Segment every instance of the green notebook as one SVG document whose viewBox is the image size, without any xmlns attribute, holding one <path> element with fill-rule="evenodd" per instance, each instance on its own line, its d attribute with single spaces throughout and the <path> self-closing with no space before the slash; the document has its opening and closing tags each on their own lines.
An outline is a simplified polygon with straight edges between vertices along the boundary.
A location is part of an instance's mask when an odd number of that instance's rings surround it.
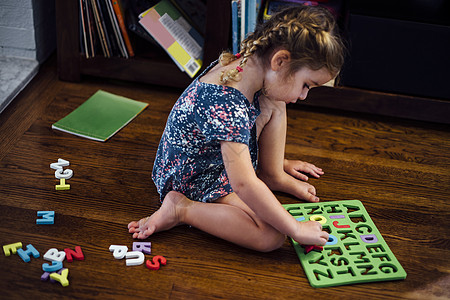
<svg viewBox="0 0 450 300">
<path fill-rule="evenodd" d="M 52 128 L 83 137 L 98 141 L 104 142 L 134 119 L 134 118 L 149 105 L 143 102 L 133 100 L 103 91 L 99 90 L 82 104 L 68 115 L 52 125 Z"/>
</svg>

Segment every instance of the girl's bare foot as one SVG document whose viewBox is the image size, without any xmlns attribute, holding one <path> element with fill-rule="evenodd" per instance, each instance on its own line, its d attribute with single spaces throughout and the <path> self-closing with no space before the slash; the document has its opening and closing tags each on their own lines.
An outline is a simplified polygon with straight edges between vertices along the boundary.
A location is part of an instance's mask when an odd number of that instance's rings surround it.
<svg viewBox="0 0 450 300">
<path fill-rule="evenodd" d="M 191 201 L 179 192 L 171 191 L 166 195 L 160 208 L 150 216 L 137 221 L 133 221 L 128 224 L 129 232 L 133 234 L 133 238 L 144 239 L 157 232 L 170 229 L 178 225 L 182 224 L 182 210 L 188 206 Z"/>
</svg>

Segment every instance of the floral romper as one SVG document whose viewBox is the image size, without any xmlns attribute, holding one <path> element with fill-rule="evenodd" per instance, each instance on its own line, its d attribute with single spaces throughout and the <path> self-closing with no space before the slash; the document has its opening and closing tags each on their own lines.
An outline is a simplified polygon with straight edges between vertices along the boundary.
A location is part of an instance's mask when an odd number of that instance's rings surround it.
<svg viewBox="0 0 450 300">
<path fill-rule="evenodd" d="M 239 90 L 230 87 L 200 82 L 199 78 L 216 65 L 217 61 L 212 64 L 190 84 L 177 101 L 171 111 L 156 154 L 152 177 L 162 201 L 169 191 L 175 190 L 181 193 L 191 200 L 205 202 L 211 202 L 233 192 L 225 168 L 221 150 L 220 141 L 230 141 L 246 144 L 249 149 L 253 166 L 256 171 L 257 157 L 257 141 L 255 120 L 260 113 L 257 93 L 254 98 L 253 106 Z"/>
</svg>

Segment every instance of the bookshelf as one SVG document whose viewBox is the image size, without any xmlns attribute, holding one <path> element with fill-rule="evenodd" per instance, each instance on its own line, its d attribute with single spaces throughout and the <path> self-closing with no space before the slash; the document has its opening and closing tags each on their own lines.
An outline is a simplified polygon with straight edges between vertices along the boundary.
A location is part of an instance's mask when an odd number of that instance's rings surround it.
<svg viewBox="0 0 450 300">
<path fill-rule="evenodd" d="M 376 0 L 366 1 L 364 5 L 357 1 L 343 0 L 345 9 L 344 16 L 360 15 L 372 20 L 376 17 L 381 17 L 384 23 L 386 18 L 398 21 L 388 32 L 398 32 L 392 40 L 380 42 L 377 46 L 365 51 L 350 51 L 343 73 L 343 85 L 337 88 L 323 87 L 312 90 L 307 101 L 296 104 L 297 107 L 308 106 L 336 109 L 361 113 L 373 114 L 432 122 L 450 124 L 450 101 L 447 84 L 439 84 L 441 94 L 415 93 L 411 87 L 432 86 L 432 82 L 428 84 L 418 83 L 415 74 L 429 74 L 427 67 L 410 72 L 398 66 L 402 61 L 416 61 L 413 57 L 407 55 L 410 48 L 393 57 L 391 62 L 385 63 L 385 56 L 379 54 L 380 49 L 388 49 L 386 53 L 390 53 L 392 49 L 404 49 L 403 40 L 399 41 L 397 37 L 406 35 L 401 34 L 404 24 L 416 24 L 409 22 L 404 23 L 403 6 L 398 9 L 400 16 L 392 16 L 389 10 L 373 13 L 370 4 L 379 7 Z M 135 57 L 128 59 L 115 57 L 105 58 L 99 55 L 94 58 L 87 59 L 80 53 L 78 0 L 56 0 L 57 47 L 58 73 L 60 80 L 77 82 L 85 75 L 181 88 L 187 87 L 192 80 L 186 73 L 181 72 L 165 52 L 157 48 L 149 48 L 149 51 L 142 53 L 137 52 Z M 203 69 L 218 57 L 221 51 L 230 47 L 231 13 L 230 0 L 205 0 L 207 8 Z M 444 45 L 438 47 L 444 39 L 440 36 L 450 35 L 450 25 L 440 19 L 448 20 L 448 13 L 433 13 L 425 20 L 435 27 L 424 27 L 424 30 L 443 30 L 443 34 L 433 35 L 421 34 L 422 38 L 431 36 L 429 41 L 422 43 L 416 43 L 416 36 L 410 39 L 419 50 L 430 45 L 435 45 L 432 52 L 439 57 L 447 57 L 448 42 Z M 364 77 L 352 74 L 349 66 L 360 66 L 357 55 L 367 56 L 371 50 L 373 54 L 372 65 L 364 68 L 364 75 L 374 73 L 376 80 L 365 85 L 352 84 L 352 79 Z M 361 34 L 353 38 L 349 35 L 352 31 L 348 20 L 344 20 L 343 32 L 353 46 L 367 43 L 357 38 L 367 36 L 372 39 L 373 35 Z M 399 80 L 406 82 L 404 90 L 380 88 L 390 73 L 394 74 L 390 81 L 395 83 L 394 88 L 399 87 Z M 423 9 L 412 6 L 410 15 L 418 16 Z M 447 78 L 441 74 L 440 76 L 429 76 L 423 80 L 434 81 L 438 78 Z M 375 75 L 374 68 L 381 65 L 387 69 Z M 449 70 L 448 64 L 442 64 L 445 70 Z M 388 35 L 379 33 L 378 39 Z M 432 60 L 436 56 L 430 55 L 428 59 Z M 448 10 L 436 8 L 439 12 Z M 401 73 L 393 73 L 397 69 Z M 362 31 L 367 32 L 367 28 Z"/>
<path fill-rule="evenodd" d="M 58 74 L 60 80 L 76 82 L 80 81 L 83 75 L 88 75 L 100 77 L 174 87 L 185 88 L 192 80 L 186 73 L 181 72 L 165 52 L 149 47 L 148 52 L 139 54 L 132 58 L 127 59 L 118 57 L 106 58 L 100 55 L 87 59 L 80 53 L 79 28 L 79 0 L 56 1 L 57 50 Z M 231 9 L 228 1 L 218 0 L 207 0 L 206 31 L 205 35 L 204 58 L 203 69 L 218 57 L 221 51 L 228 48 Z"/>
</svg>

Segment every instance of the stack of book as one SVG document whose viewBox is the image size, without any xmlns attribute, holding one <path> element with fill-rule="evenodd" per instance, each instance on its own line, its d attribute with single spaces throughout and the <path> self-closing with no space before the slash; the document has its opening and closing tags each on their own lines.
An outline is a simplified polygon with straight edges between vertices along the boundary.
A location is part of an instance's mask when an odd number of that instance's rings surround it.
<svg viewBox="0 0 450 300">
<path fill-rule="evenodd" d="M 121 7 L 118 0 L 79 0 L 80 14 L 80 43 L 82 53 L 88 58 L 94 57 L 100 48 L 103 56 L 107 58 L 117 56 L 127 58 L 135 56 L 126 28 Z"/>
<path fill-rule="evenodd" d="M 201 68 L 203 59 L 203 54 L 204 38 L 193 25 L 193 23 L 187 20 L 188 17 L 178 5 L 176 1 L 163 0 L 158 3 L 139 15 L 139 22 L 167 53 L 171 57 L 175 64 L 179 67 L 181 71 L 186 72 L 191 78 L 195 76 Z"/>
<path fill-rule="evenodd" d="M 182 72 L 186 72 L 192 79 L 202 68 L 204 40 L 204 32 L 206 17 L 206 6 L 202 1 L 188 0 L 128 0 L 121 3 L 117 0 L 78 0 L 80 5 L 80 38 L 81 50 L 86 58 L 94 57 L 97 52 L 102 53 L 104 57 L 122 57 L 127 58 L 135 56 L 127 30 L 141 38 L 145 39 L 158 47 L 162 47 Z"/>
<path fill-rule="evenodd" d="M 257 17 L 263 1 L 261 0 L 231 0 L 232 24 L 232 47 L 233 53 L 239 52 L 240 48 L 240 43 L 246 38 L 248 34 L 254 31 L 257 21 Z"/>
</svg>

